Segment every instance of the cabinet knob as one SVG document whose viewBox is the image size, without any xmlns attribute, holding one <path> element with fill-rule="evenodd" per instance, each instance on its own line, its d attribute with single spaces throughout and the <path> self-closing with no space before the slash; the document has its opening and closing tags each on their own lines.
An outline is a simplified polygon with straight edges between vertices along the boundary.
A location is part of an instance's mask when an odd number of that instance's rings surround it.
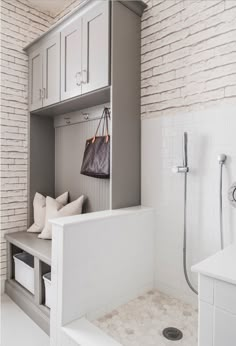
<svg viewBox="0 0 236 346">
<path fill-rule="evenodd" d="M 82 82 L 83 84 L 87 84 L 88 82 L 88 74 L 86 69 L 85 68 L 82 72 Z"/>
<path fill-rule="evenodd" d="M 77 86 L 81 86 L 81 72 L 77 72 L 75 75 L 76 82 Z"/>
</svg>

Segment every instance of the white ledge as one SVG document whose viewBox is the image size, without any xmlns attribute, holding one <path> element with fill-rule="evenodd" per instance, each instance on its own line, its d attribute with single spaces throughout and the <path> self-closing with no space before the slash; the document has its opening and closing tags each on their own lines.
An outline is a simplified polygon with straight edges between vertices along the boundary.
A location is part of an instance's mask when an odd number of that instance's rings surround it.
<svg viewBox="0 0 236 346">
<path fill-rule="evenodd" d="M 137 214 L 137 215 L 141 213 L 154 212 L 154 209 L 152 208 L 140 206 L 136 206 L 136 207 L 125 208 L 113 210 L 108 210 L 97 212 L 89 213 L 73 216 L 60 218 L 49 220 L 51 224 L 63 227 L 69 225 L 75 224 L 77 223 L 81 223 L 98 220 L 111 218 L 119 216 L 124 216 Z"/>
<path fill-rule="evenodd" d="M 192 267 L 192 271 L 210 277 L 223 281 L 236 285 L 236 244 L 234 244 L 221 251 L 199 263 L 193 266 Z"/>
<path fill-rule="evenodd" d="M 66 335 L 78 344 L 78 346 L 82 345 L 91 346 L 122 346 L 122 345 L 107 335 L 101 330 L 97 327 L 84 318 L 80 318 L 82 319 L 76 320 L 62 328 L 62 329 Z"/>
</svg>

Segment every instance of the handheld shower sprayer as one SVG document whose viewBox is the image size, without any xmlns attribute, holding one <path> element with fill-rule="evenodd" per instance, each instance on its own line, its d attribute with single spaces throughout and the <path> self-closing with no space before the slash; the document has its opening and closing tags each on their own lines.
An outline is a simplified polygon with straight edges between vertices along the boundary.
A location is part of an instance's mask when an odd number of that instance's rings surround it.
<svg viewBox="0 0 236 346">
<path fill-rule="evenodd" d="M 184 225 L 183 246 L 183 266 L 185 278 L 188 285 L 192 291 L 196 294 L 198 294 L 197 290 L 192 285 L 188 275 L 187 264 L 187 175 L 189 171 L 188 162 L 188 136 L 186 132 L 184 132 L 183 139 L 183 165 L 181 166 L 177 166 L 172 168 L 173 173 L 183 173 L 184 175 Z"/>
<path fill-rule="evenodd" d="M 225 162 L 227 158 L 228 157 L 224 154 L 220 154 L 218 157 L 218 161 L 220 165 L 223 165 Z"/>
<path fill-rule="evenodd" d="M 183 165 L 181 166 L 175 166 L 172 168 L 172 172 L 175 173 L 187 173 L 189 172 L 188 161 L 188 154 L 187 150 L 188 140 L 188 136 L 186 132 L 184 132 L 183 139 Z"/>
</svg>

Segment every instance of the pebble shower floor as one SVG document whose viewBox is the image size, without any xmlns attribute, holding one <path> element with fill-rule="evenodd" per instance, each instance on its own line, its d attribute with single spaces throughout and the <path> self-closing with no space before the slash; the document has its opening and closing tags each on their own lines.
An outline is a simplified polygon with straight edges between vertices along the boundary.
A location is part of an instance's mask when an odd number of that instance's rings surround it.
<svg viewBox="0 0 236 346">
<path fill-rule="evenodd" d="M 190 305 L 186 304 L 179 300 L 155 290 L 151 291 L 124 305 L 101 318 L 93 322 L 98 327 L 124 346 L 167 346 L 171 345 L 192 346 L 197 346 L 197 330 L 198 314 L 197 309 Z M 183 339 L 179 341 L 169 341 L 163 337 L 162 332 L 165 327 L 175 327 L 179 329 L 183 332 Z"/>
</svg>

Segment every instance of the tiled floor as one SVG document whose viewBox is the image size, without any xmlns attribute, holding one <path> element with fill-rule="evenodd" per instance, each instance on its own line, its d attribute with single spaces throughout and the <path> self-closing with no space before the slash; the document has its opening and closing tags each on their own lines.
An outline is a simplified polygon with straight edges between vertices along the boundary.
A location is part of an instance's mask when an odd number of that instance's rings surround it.
<svg viewBox="0 0 236 346">
<path fill-rule="evenodd" d="M 49 338 L 29 317 L 9 298 L 5 295 L 1 297 L 1 326 L 0 345 L 3 346 L 49 346 Z"/>
<path fill-rule="evenodd" d="M 101 318 L 93 323 L 124 346 L 167 346 L 171 345 L 192 346 L 197 346 L 197 310 L 191 306 L 157 291 L 152 291 L 134 300 Z M 162 334 L 163 329 L 170 326 L 181 329 L 183 333 L 183 339 L 180 341 L 170 341 L 164 338 Z"/>
<path fill-rule="evenodd" d="M 168 346 L 172 345 L 189 346 L 197 346 L 197 312 L 195 308 L 180 301 L 163 294 L 157 291 L 151 291 L 121 307 L 93 323 L 124 346 Z M 17 306 L 6 296 L 3 295 L 1 305 L 1 346 L 49 346 L 49 337 Z M 184 336 L 182 340 L 173 342 L 165 339 L 162 335 L 162 330 L 170 325 L 181 329 Z"/>
</svg>

